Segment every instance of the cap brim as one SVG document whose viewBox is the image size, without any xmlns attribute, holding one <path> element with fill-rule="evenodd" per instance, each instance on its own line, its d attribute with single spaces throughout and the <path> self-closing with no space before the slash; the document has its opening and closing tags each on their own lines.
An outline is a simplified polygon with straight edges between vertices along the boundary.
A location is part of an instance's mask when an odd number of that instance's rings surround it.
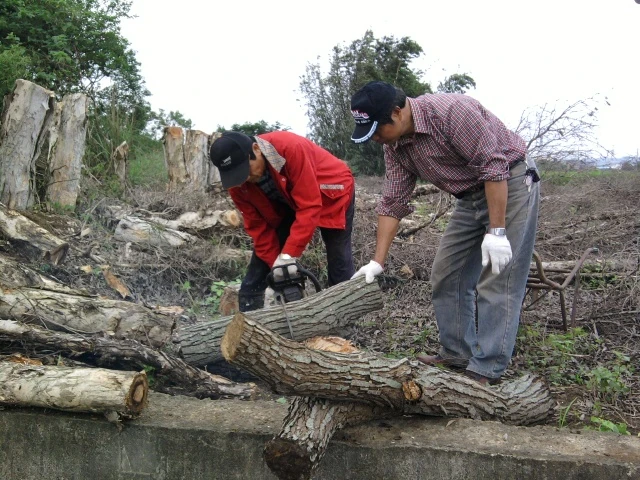
<svg viewBox="0 0 640 480">
<path fill-rule="evenodd" d="M 371 139 L 377 129 L 378 123 L 377 121 L 373 121 L 372 123 L 368 124 L 360 124 L 356 125 L 353 133 L 351 139 L 354 143 L 362 143 L 366 142 Z"/>
<path fill-rule="evenodd" d="M 249 176 L 250 168 L 249 161 L 246 161 L 232 169 L 223 171 L 219 170 L 221 181 L 223 188 L 228 189 L 233 187 L 238 186 L 245 182 Z"/>
</svg>

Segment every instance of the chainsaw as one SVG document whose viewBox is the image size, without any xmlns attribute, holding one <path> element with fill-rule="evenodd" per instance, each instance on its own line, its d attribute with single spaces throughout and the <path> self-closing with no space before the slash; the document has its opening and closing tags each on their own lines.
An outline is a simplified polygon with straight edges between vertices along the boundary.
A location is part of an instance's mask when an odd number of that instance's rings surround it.
<svg viewBox="0 0 640 480">
<path fill-rule="evenodd" d="M 276 302 L 281 304 L 299 300 L 307 296 L 306 282 L 311 280 L 316 292 L 320 292 L 322 288 L 316 277 L 308 270 L 303 267 L 297 262 L 275 266 L 267 277 L 267 283 L 270 288 L 274 290 Z M 288 269 L 291 265 L 296 265 L 297 271 L 294 275 L 290 274 Z"/>
</svg>

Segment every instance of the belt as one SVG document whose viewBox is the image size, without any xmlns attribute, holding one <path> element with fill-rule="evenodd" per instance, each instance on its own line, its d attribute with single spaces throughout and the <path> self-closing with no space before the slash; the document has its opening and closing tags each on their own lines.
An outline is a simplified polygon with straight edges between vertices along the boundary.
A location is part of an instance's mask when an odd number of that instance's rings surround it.
<svg viewBox="0 0 640 480">
<path fill-rule="evenodd" d="M 484 189 L 484 183 L 477 185 L 472 187 L 462 192 L 455 194 L 454 192 L 453 196 L 459 199 L 471 194 L 476 193 Z M 520 158 L 509 165 L 509 170 L 510 170 L 526 160 L 524 158 Z"/>
</svg>

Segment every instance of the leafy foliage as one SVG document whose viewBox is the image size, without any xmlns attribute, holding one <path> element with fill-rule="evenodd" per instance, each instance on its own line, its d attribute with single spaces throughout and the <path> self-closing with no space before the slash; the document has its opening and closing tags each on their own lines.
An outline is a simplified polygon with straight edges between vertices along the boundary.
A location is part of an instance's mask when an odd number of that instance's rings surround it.
<svg viewBox="0 0 640 480">
<path fill-rule="evenodd" d="M 289 127 L 282 125 L 278 120 L 273 124 L 268 124 L 265 120 L 261 120 L 254 123 L 248 122 L 241 124 L 234 124 L 228 129 L 223 126 L 218 126 L 216 132 L 223 132 L 228 130 L 240 132 L 244 133 L 249 136 L 253 136 L 279 130 L 289 130 Z"/>
<path fill-rule="evenodd" d="M 371 30 L 367 30 L 363 37 L 346 45 L 336 45 L 333 49 L 330 60 L 328 72 L 324 75 L 319 61 L 307 65 L 305 74 L 301 77 L 300 90 L 306 101 L 311 139 L 338 157 L 348 161 L 356 173 L 372 175 L 381 174 L 384 170 L 382 147 L 372 142 L 368 142 L 362 145 L 355 145 L 349 140 L 354 126 L 350 110 L 350 97 L 360 88 L 370 81 L 379 80 L 391 83 L 403 89 L 408 96 L 415 97 L 433 91 L 429 83 L 422 81 L 423 72 L 412 68 L 411 63 L 423 54 L 423 49 L 419 44 L 407 37 L 396 38 L 391 36 L 376 38 Z M 440 85 L 447 91 L 454 91 L 464 93 L 465 89 L 475 85 L 475 81 L 466 74 L 452 75 Z"/>
</svg>

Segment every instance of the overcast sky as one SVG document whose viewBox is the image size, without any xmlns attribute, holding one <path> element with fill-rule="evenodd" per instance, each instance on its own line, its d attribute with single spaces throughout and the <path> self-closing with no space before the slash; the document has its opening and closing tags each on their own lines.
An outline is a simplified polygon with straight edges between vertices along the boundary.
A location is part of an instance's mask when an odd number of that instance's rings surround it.
<svg viewBox="0 0 640 480">
<path fill-rule="evenodd" d="M 333 46 L 353 42 L 371 28 L 376 38 L 392 35 L 397 38 L 408 36 L 424 49 L 423 58 L 412 66 L 426 71 L 425 79 L 434 87 L 450 73 L 468 73 L 476 80 L 477 89 L 467 92 L 513 128 L 524 109 L 558 101 L 562 105 L 598 94 L 612 105 L 600 108 L 598 138 L 618 156 L 635 155 L 640 146 L 640 5 L 633 0 L 458 0 L 370 1 L 326 0 L 321 2 L 240 0 L 224 2 L 193 0 L 133 0 L 132 13 L 138 17 L 124 22 L 122 32 L 137 53 L 143 76 L 152 95 L 150 99 L 153 109 L 178 110 L 193 121 L 196 128 L 211 133 L 219 124 L 228 128 L 233 124 L 263 120 L 273 124 L 277 121 L 304 136 L 307 132 L 307 118 L 303 100 L 297 88 L 308 62 L 328 62 Z"/>
</svg>

